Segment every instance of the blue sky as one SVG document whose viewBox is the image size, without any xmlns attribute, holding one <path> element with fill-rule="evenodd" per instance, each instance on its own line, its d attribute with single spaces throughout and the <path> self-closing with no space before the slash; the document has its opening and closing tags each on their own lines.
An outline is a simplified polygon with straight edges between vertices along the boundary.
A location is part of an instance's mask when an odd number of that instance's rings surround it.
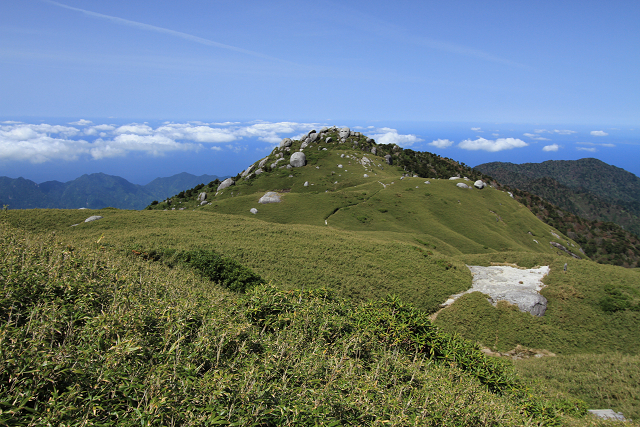
<svg viewBox="0 0 640 427">
<path fill-rule="evenodd" d="M 640 175 L 640 86 L 640 1 L 481 1 L 310 1 L 171 1 L 23 0 L 0 3 L 0 175 L 23 176 L 39 182 L 50 179 L 69 180 L 83 173 L 98 172 L 117 174 L 138 183 L 180 172 L 234 175 L 270 150 L 281 137 L 294 136 L 324 125 L 359 127 L 379 140 L 418 150 L 427 150 L 473 165 L 494 160 L 520 162 L 595 157 Z"/>
</svg>

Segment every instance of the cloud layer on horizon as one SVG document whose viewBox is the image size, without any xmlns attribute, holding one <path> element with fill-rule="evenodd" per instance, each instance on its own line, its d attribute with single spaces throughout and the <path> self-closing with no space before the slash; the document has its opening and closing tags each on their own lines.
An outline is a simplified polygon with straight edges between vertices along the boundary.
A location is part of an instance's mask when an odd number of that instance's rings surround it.
<svg viewBox="0 0 640 427">
<path fill-rule="evenodd" d="M 268 150 L 285 137 L 300 137 L 312 129 L 319 129 L 325 125 L 314 123 L 276 122 L 256 122 L 242 123 L 238 122 L 216 123 L 189 122 L 181 123 L 166 122 L 155 128 L 146 123 L 131 123 L 122 125 L 108 124 L 95 124 L 89 120 L 81 119 L 65 125 L 35 124 L 8 121 L 0 123 L 0 160 L 25 161 L 36 164 L 57 160 L 74 161 L 83 158 L 100 159 L 126 156 L 132 153 L 141 153 L 156 157 L 179 151 L 198 151 L 203 149 L 238 151 L 244 149 L 238 142 L 268 143 L 260 148 Z M 399 134 L 397 130 L 384 127 L 368 129 L 372 138 L 383 144 L 395 144 L 406 147 L 423 140 L 413 134 Z"/>
</svg>

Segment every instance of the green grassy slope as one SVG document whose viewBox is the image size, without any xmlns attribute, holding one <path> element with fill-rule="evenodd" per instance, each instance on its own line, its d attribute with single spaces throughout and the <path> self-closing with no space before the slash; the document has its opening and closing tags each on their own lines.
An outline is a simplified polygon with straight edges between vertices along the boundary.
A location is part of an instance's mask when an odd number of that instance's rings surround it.
<svg viewBox="0 0 640 427">
<path fill-rule="evenodd" d="M 362 304 L 339 298 L 326 291 L 282 291 L 270 286 L 260 286 L 243 295 L 230 293 L 179 266 L 171 268 L 133 256 L 123 256 L 96 242 L 75 246 L 58 239 L 30 234 L 0 225 L 0 308 L 2 347 L 0 354 L 0 422 L 4 425 L 325 425 L 421 425 L 432 426 L 485 425 L 558 425 L 563 416 L 583 415 L 585 404 L 565 396 L 551 396 L 519 379 L 508 364 L 485 356 L 472 344 L 438 331 L 422 313 L 394 299 Z"/>
</svg>

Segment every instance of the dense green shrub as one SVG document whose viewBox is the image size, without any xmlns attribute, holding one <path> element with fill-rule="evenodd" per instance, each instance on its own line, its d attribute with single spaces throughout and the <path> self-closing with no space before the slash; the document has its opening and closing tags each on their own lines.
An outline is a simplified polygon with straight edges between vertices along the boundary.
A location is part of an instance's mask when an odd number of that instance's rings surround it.
<svg viewBox="0 0 640 427">
<path fill-rule="evenodd" d="M 170 266 L 174 266 L 178 264 L 186 265 L 194 269 L 211 281 L 217 283 L 230 290 L 238 292 L 244 292 L 264 282 L 262 278 L 251 270 L 232 259 L 224 257 L 212 250 L 206 250 L 202 249 L 187 251 L 179 251 L 172 249 L 156 249 L 148 252 L 132 251 L 135 255 L 140 255 L 144 258 L 156 261 L 160 261 Z"/>
</svg>

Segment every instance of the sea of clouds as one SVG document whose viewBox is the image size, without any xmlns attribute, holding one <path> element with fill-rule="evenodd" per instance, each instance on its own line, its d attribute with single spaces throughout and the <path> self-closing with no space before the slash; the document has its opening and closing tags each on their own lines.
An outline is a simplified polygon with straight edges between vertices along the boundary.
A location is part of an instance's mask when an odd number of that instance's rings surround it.
<svg viewBox="0 0 640 427">
<path fill-rule="evenodd" d="M 75 160 L 83 158 L 101 159 L 125 156 L 130 153 L 137 152 L 147 153 L 152 156 L 162 156 L 174 151 L 196 151 L 207 149 L 219 151 L 228 150 L 236 151 L 247 144 L 270 150 L 285 137 L 299 138 L 310 130 L 319 129 L 325 125 L 317 123 L 279 122 L 234 122 L 214 123 L 192 122 L 181 123 L 165 122 L 157 126 L 152 126 L 148 123 L 108 124 L 97 124 L 90 120 L 82 119 L 64 125 L 50 124 L 37 124 L 14 121 L 5 121 L 0 124 L 0 159 L 41 163 L 57 160 Z M 422 140 L 415 135 L 398 133 L 397 129 L 369 127 L 367 133 L 379 142 L 407 146 Z"/>
<path fill-rule="evenodd" d="M 90 120 L 82 119 L 62 124 L 30 123 L 19 121 L 0 121 L 0 160 L 19 161 L 37 164 L 59 160 L 69 161 L 92 159 L 96 160 L 123 157 L 133 153 L 141 153 L 153 157 L 164 156 L 172 152 L 195 152 L 206 150 L 238 152 L 252 148 L 261 151 L 269 151 L 285 137 L 299 139 L 309 131 L 331 125 L 320 123 L 294 122 L 287 121 L 275 122 L 264 121 L 207 123 L 198 121 L 182 122 L 165 122 L 154 125 L 147 123 L 95 123 Z M 429 143 L 415 133 L 401 133 L 395 128 L 369 126 L 352 128 L 374 138 L 379 144 L 396 144 L 405 148 L 445 150 L 452 146 L 467 151 L 482 151 L 490 153 L 527 147 L 542 141 L 552 142 L 551 138 L 576 134 L 573 130 L 557 130 L 538 129 L 522 134 L 523 138 L 511 136 L 503 136 L 495 130 L 484 130 L 478 126 L 470 129 L 477 137 L 463 139 L 457 143 L 450 139 L 434 139 Z M 577 150 L 595 152 L 597 146 L 610 147 L 615 145 L 606 143 L 575 142 Z M 540 148 L 545 152 L 556 152 L 564 147 L 560 143 L 549 143 Z M 601 131 L 590 131 L 591 137 L 606 137 L 608 133 Z"/>
</svg>

